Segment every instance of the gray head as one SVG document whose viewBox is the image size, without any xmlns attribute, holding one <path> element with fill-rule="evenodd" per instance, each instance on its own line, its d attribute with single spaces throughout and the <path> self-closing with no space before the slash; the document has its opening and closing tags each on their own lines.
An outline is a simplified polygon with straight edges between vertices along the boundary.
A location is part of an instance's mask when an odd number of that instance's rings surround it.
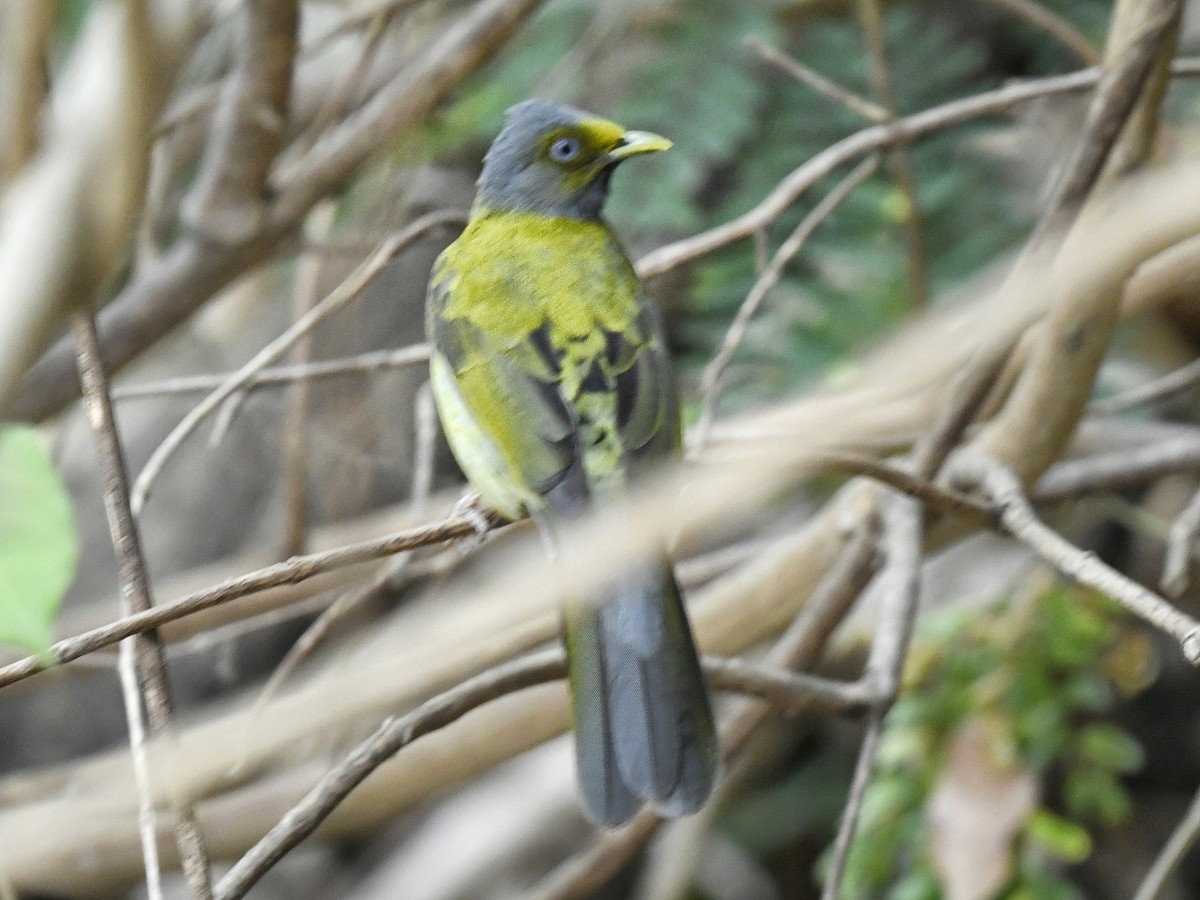
<svg viewBox="0 0 1200 900">
<path fill-rule="evenodd" d="M 509 109 L 505 126 L 490 147 L 478 183 L 476 208 L 504 211 L 526 211 L 585 220 L 599 217 L 613 170 L 618 163 L 634 155 L 668 149 L 672 143 L 660 136 L 646 132 L 629 131 L 612 122 L 573 108 L 531 99 Z"/>
</svg>

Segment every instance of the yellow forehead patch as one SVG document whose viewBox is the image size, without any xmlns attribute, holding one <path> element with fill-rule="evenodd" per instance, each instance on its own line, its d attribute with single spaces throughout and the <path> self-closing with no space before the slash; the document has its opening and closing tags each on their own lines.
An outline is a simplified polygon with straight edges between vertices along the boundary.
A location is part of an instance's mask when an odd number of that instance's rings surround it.
<svg viewBox="0 0 1200 900">
<path fill-rule="evenodd" d="M 614 148 L 621 142 L 627 130 L 612 121 L 597 118 L 585 121 L 579 127 L 584 140 L 590 145 L 604 152 Z"/>
</svg>

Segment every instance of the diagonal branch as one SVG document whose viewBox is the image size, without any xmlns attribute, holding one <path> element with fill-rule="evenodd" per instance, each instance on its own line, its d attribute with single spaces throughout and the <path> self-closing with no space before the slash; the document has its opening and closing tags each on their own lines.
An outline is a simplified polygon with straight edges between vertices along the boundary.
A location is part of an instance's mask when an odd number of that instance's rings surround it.
<svg viewBox="0 0 1200 900">
<path fill-rule="evenodd" d="M 1194 665 L 1200 665 L 1200 623 L 1165 600 L 1109 566 L 1093 554 L 1076 547 L 1037 518 L 1015 473 L 1008 467 L 968 449 L 952 459 L 947 474 L 950 481 L 961 487 L 978 489 L 998 506 L 1002 525 L 1014 537 L 1025 543 L 1065 575 L 1115 600 L 1135 615 L 1173 637 L 1180 645 L 1185 657 Z"/>
</svg>

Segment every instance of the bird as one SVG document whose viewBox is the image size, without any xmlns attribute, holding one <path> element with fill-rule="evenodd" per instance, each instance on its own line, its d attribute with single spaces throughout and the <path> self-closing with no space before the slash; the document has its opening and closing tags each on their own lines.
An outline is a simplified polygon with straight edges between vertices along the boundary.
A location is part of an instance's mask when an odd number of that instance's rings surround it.
<svg viewBox="0 0 1200 900">
<path fill-rule="evenodd" d="M 646 472 L 680 453 L 679 403 L 662 326 L 622 245 L 602 215 L 614 170 L 627 159 L 668 149 L 672 142 L 654 133 L 632 130 L 570 106 L 530 99 L 508 109 L 505 123 L 485 155 L 474 201 L 463 233 L 435 260 L 426 301 L 432 393 L 450 449 L 485 507 L 508 521 L 528 517 L 550 531 L 607 501 L 630 495 Z M 618 828 L 647 805 L 666 817 L 684 816 L 703 807 L 719 777 L 721 760 L 712 707 L 679 587 L 664 547 L 654 547 L 586 597 L 569 598 L 562 607 L 578 784 L 587 815 L 601 827 Z"/>
</svg>

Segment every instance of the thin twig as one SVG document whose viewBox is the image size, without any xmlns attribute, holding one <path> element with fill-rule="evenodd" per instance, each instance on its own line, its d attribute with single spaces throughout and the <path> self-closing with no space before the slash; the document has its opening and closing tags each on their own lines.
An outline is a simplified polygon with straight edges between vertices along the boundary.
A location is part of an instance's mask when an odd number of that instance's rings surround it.
<svg viewBox="0 0 1200 900">
<path fill-rule="evenodd" d="M 1167 541 L 1163 573 L 1160 580 L 1160 584 L 1166 594 L 1176 598 L 1182 595 L 1187 588 L 1192 546 L 1200 529 L 1200 490 L 1191 497 L 1185 508 L 1172 523 Z"/>
<path fill-rule="evenodd" d="M 167 461 L 196 427 L 228 398 L 243 387 L 254 375 L 279 358 L 318 323 L 356 298 L 394 257 L 430 230 L 456 224 L 460 221 L 460 213 L 442 211 L 423 216 L 384 242 L 372 257 L 365 261 L 306 315 L 261 350 L 221 386 L 190 411 L 155 450 L 134 483 L 132 502 L 134 512 L 140 514 L 155 480 Z"/>
<path fill-rule="evenodd" d="M 772 223 L 806 191 L 840 167 L 862 156 L 897 144 L 910 142 L 955 125 L 1004 112 L 1024 103 L 1050 96 L 1084 91 L 1097 84 L 1102 73 L 1100 69 L 1092 68 L 1069 74 L 1007 85 L 999 89 L 952 101 L 894 121 L 866 128 L 830 146 L 790 173 L 761 201 L 749 211 L 719 226 L 653 250 L 638 260 L 637 269 L 643 278 L 658 276 L 737 241 L 750 238 L 755 232 Z M 1173 75 L 1185 77 L 1200 75 L 1200 59 L 1180 59 L 1171 66 Z"/>
<path fill-rule="evenodd" d="M 123 611 L 126 616 L 151 611 L 153 604 L 139 533 L 130 508 L 124 454 L 115 421 L 91 310 L 83 309 L 73 317 L 72 327 L 78 346 L 79 368 L 87 417 L 96 442 L 102 477 L 105 508 L 114 549 L 118 557 Z M 150 631 L 121 641 L 119 670 L 140 797 L 139 815 L 143 828 L 143 850 L 147 864 L 148 889 L 153 897 L 161 895 L 153 806 L 142 718 L 142 701 L 152 734 L 169 736 L 171 732 L 172 700 L 162 645 L 156 632 Z M 192 895 L 201 900 L 211 897 L 209 865 L 203 840 L 192 807 L 176 798 L 173 803 L 176 842 Z"/>
<path fill-rule="evenodd" d="M 1096 415 L 1107 416 L 1127 411 L 1136 407 L 1170 398 L 1197 385 L 1200 381 L 1200 358 L 1159 378 L 1150 381 L 1113 396 L 1094 401 L 1088 405 L 1088 412 Z"/>
<path fill-rule="evenodd" d="M 1101 62 L 1101 54 L 1088 38 L 1069 21 L 1048 8 L 1032 0 L 984 0 L 993 5 L 1009 12 L 1052 37 L 1069 50 L 1085 65 L 1094 66 Z"/>
<path fill-rule="evenodd" d="M 301 380 L 348 376 L 361 376 L 391 369 L 403 368 L 428 362 L 430 355 L 430 345 L 422 343 L 393 350 L 373 351 L 346 358 L 312 362 L 297 366 L 283 366 L 265 369 L 257 373 L 244 385 L 243 390 L 251 392 L 259 388 L 285 386 Z M 220 387 L 237 373 L 183 376 L 156 381 L 115 387 L 112 398 L 117 401 L 157 398 L 165 396 L 210 392 Z"/>
<path fill-rule="evenodd" d="M 507 694 L 566 677 L 566 661 L 562 649 L 557 647 L 508 661 L 465 681 L 431 699 L 404 716 L 388 719 L 329 772 L 253 847 L 230 870 L 217 887 L 216 900 L 237 900 L 289 851 L 313 833 L 345 797 L 383 763 L 423 735 L 446 726 L 477 707 Z M 713 689 L 747 693 L 789 711 L 815 707 L 832 712 L 853 711 L 863 707 L 867 701 L 850 687 L 822 679 L 780 672 L 741 661 L 706 657 L 703 669 Z"/>
<path fill-rule="evenodd" d="M 970 451 L 964 451 L 951 460 L 948 476 L 951 483 L 963 488 L 976 487 L 997 504 L 1002 524 L 1011 535 L 1026 544 L 1065 575 L 1115 600 L 1135 615 L 1172 636 L 1180 645 L 1186 658 L 1194 665 L 1200 665 L 1200 623 L 1161 598 L 1103 562 L 1094 554 L 1076 547 L 1037 518 L 1015 473 L 994 460 Z"/>
<path fill-rule="evenodd" d="M 909 497 L 893 494 L 883 499 L 883 540 L 886 557 L 885 567 L 879 577 L 887 585 L 863 678 L 848 688 L 870 696 L 871 712 L 857 762 L 848 800 L 842 813 L 831 862 L 822 893 L 823 900 L 836 900 L 877 754 L 885 716 L 896 698 L 914 627 L 918 606 L 923 524 L 920 506 Z"/>
<path fill-rule="evenodd" d="M 901 142 L 894 145 L 888 154 L 888 165 L 891 170 L 896 187 L 903 200 L 901 215 L 907 265 L 907 276 L 910 302 L 914 308 L 922 308 L 927 304 L 928 285 L 927 258 L 922 231 L 919 202 L 914 173 L 905 143 Z M 876 103 L 886 111 L 888 123 L 896 118 L 897 112 L 882 9 L 880 0 L 856 0 L 856 10 L 868 54 L 871 89 Z"/>
<path fill-rule="evenodd" d="M 300 582 L 322 573 L 393 555 L 402 551 L 478 535 L 477 520 L 465 517 L 457 517 L 433 524 L 319 553 L 298 557 L 233 578 L 183 597 L 56 642 L 43 654 L 28 656 L 0 668 L 0 688 L 116 643 L 128 637 L 154 629 L 173 621 L 269 588 Z"/>
<path fill-rule="evenodd" d="M 887 121 L 890 117 L 887 110 L 869 99 L 861 96 L 829 79 L 820 73 L 766 43 L 757 34 L 746 37 L 746 44 L 759 58 L 773 65 L 818 93 L 838 103 L 869 122 L 880 123 Z"/>
<path fill-rule="evenodd" d="M 701 381 L 701 410 L 694 443 L 696 449 L 702 448 L 710 431 L 717 401 L 728 365 L 745 335 L 751 320 L 780 278 L 786 267 L 820 225 L 824 223 L 860 184 L 872 175 L 878 166 L 878 156 L 872 156 L 858 165 L 806 216 L 778 249 L 757 279 L 741 305 L 715 354 L 704 370 Z"/>
<path fill-rule="evenodd" d="M 1093 455 L 1056 464 L 1038 482 L 1032 498 L 1039 503 L 1055 502 L 1098 491 L 1120 491 L 1139 487 L 1164 476 L 1200 469 L 1200 432 L 1193 436 L 1180 437 L 1133 449 Z"/>
<path fill-rule="evenodd" d="M 1178 867 L 1200 834 L 1200 790 L 1193 797 L 1186 812 L 1159 853 L 1137 890 L 1133 900 L 1156 900 L 1165 886 L 1168 878 Z"/>
<path fill-rule="evenodd" d="M 893 464 L 854 452 L 831 452 L 812 457 L 813 469 L 848 473 L 872 479 L 921 501 L 932 508 L 975 523 L 989 524 L 995 522 L 995 512 L 991 507 L 965 494 L 949 490 Z"/>
</svg>

